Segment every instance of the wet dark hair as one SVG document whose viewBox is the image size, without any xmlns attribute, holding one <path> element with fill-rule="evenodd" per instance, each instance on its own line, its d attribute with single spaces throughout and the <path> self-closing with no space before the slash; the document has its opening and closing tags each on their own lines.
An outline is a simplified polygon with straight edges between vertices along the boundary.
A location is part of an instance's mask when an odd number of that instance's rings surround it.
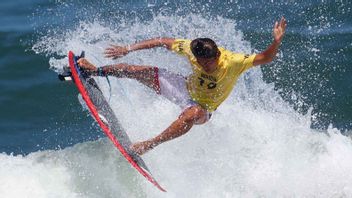
<svg viewBox="0 0 352 198">
<path fill-rule="evenodd" d="M 216 44 L 212 39 L 206 38 L 196 38 L 198 39 L 194 39 L 191 43 L 191 50 L 195 57 L 202 58 L 213 58 L 217 57 L 218 52 L 219 52 L 218 48 Z"/>
</svg>

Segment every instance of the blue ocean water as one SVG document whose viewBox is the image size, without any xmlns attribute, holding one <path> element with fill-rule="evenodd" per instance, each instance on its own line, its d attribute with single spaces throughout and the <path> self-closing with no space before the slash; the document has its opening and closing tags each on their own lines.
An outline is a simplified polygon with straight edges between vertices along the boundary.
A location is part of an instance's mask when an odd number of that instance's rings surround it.
<svg viewBox="0 0 352 198">
<path fill-rule="evenodd" d="M 343 0 L 283 1 L 244 1 L 238 0 L 218 1 L 210 0 L 194 1 L 182 0 L 178 1 L 146 0 L 131 1 L 119 0 L 89 1 L 77 0 L 55 1 L 33 0 L 3 0 L 0 4 L 0 152 L 4 152 L 3 160 L 12 162 L 11 154 L 32 154 L 29 159 L 40 151 L 56 150 L 67 155 L 79 154 L 78 149 L 71 153 L 65 148 L 92 140 L 94 144 L 102 144 L 98 139 L 104 136 L 77 98 L 77 91 L 74 85 L 58 81 L 56 72 L 65 62 L 66 46 L 72 46 L 76 50 L 80 50 L 78 43 L 85 46 L 91 57 L 100 57 L 105 46 L 111 43 L 127 43 L 155 36 L 185 37 L 189 38 L 204 35 L 214 38 L 219 44 L 234 50 L 257 52 L 265 49 L 272 40 L 271 33 L 274 22 L 284 15 L 288 21 L 288 29 L 277 60 L 254 71 L 263 74 L 253 78 L 252 73 L 245 76 L 234 92 L 238 91 L 223 108 L 219 108 L 219 115 L 226 115 L 230 111 L 236 121 L 238 111 L 227 109 L 236 102 L 243 106 L 237 107 L 242 114 L 242 107 L 251 104 L 255 110 L 249 112 L 253 116 L 229 126 L 229 130 L 235 128 L 249 132 L 263 129 L 267 125 L 246 121 L 269 114 L 283 111 L 307 120 L 308 128 L 300 130 L 301 125 L 293 124 L 283 130 L 301 131 L 312 129 L 313 133 L 324 134 L 333 129 L 348 139 L 352 125 L 352 77 L 352 2 Z M 245 195 L 262 196 L 275 195 L 274 190 L 267 186 L 262 190 L 244 182 L 241 188 L 235 185 L 236 181 L 229 181 L 229 187 L 236 190 L 223 191 L 222 197 L 239 195 L 243 192 L 253 192 Z M 141 64 L 151 64 L 156 58 L 143 52 L 141 56 L 135 55 L 125 61 Z M 227 126 L 226 121 L 220 124 L 215 115 L 209 134 L 213 134 Z M 163 56 L 161 65 L 178 63 L 168 53 L 156 51 L 156 55 Z M 74 194 L 67 194 L 69 197 L 96 197 L 88 192 L 89 186 Z M 272 120 L 275 130 L 280 131 L 280 116 Z M 298 188 L 297 196 L 315 194 Z M 311 146 L 319 150 L 322 143 L 315 139 Z M 337 192 L 344 192 L 347 197 L 351 191 L 337 188 Z M 105 189 L 105 197 L 110 197 L 114 193 Z M 157 130 L 167 125 L 154 123 Z M 263 80 L 263 83 L 252 83 L 252 79 Z M 164 110 L 168 114 L 177 114 L 172 110 Z M 151 196 L 147 189 L 144 194 L 138 196 Z M 242 148 L 254 142 L 243 142 Z M 282 111 L 281 100 L 287 105 Z M 281 191 L 275 196 L 288 195 Z M 325 195 L 335 195 L 329 191 L 325 191 Z M 242 100 L 240 95 L 244 92 L 246 96 Z M 332 181 L 341 178 L 332 176 Z M 263 137 L 266 141 L 270 141 L 270 137 Z M 100 146 L 94 146 L 93 149 L 99 150 Z M 121 190 L 118 194 L 123 195 L 125 191 Z M 350 154 L 352 150 L 348 150 L 343 152 Z M 126 124 L 133 122 L 132 117 Z M 298 160 L 307 159 L 299 156 Z M 295 185 L 289 182 L 286 186 Z M 263 111 L 255 111 L 263 107 Z M 193 145 L 198 142 L 188 142 Z M 169 183 L 163 176 L 164 182 Z M 197 183 L 201 186 L 207 184 Z M 143 108 L 144 102 L 139 108 Z"/>
</svg>

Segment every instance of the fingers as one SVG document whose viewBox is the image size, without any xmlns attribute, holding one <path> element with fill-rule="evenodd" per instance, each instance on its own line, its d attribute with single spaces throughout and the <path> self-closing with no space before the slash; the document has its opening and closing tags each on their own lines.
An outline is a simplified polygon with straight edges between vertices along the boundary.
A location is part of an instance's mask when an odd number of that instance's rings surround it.
<svg viewBox="0 0 352 198">
<path fill-rule="evenodd" d="M 111 44 L 109 45 L 111 46 L 106 49 L 111 49 L 111 50 L 123 48 L 123 46 L 115 45 Z"/>
<path fill-rule="evenodd" d="M 284 20 L 285 22 L 285 18 L 282 16 L 280 20 L 280 26 L 283 22 Z"/>
<path fill-rule="evenodd" d="M 107 56 L 108 58 L 113 57 L 115 53 L 113 52 L 115 51 L 110 50 L 106 50 L 104 53 L 106 58 Z"/>
<path fill-rule="evenodd" d="M 106 48 L 104 52 L 106 58 L 111 58 L 116 59 L 122 57 L 128 53 L 128 50 L 127 52 L 126 47 L 115 45 L 110 44 L 110 47 Z"/>
<path fill-rule="evenodd" d="M 106 50 L 111 50 L 109 51 L 114 50 L 119 48 L 121 47 L 116 45 L 110 44 L 110 47 L 106 48 Z"/>
<path fill-rule="evenodd" d="M 103 57 L 109 58 L 113 58 L 114 59 L 124 56 L 122 55 L 117 54 L 114 52 L 105 52 L 104 54 L 106 55 Z"/>
<path fill-rule="evenodd" d="M 273 30 L 273 35 L 276 42 L 281 42 L 282 39 L 285 33 L 285 28 L 286 30 L 287 23 L 286 19 L 282 16 L 280 20 L 281 21 L 275 21 L 274 27 Z"/>
<path fill-rule="evenodd" d="M 78 65 L 81 66 L 84 64 L 84 58 L 81 58 L 77 60 Z"/>
<path fill-rule="evenodd" d="M 105 52 L 109 52 L 114 51 L 114 48 L 107 48 L 106 47 Z"/>
<path fill-rule="evenodd" d="M 280 25 L 279 25 L 284 31 L 286 29 L 287 23 L 286 19 L 282 16 L 282 17 L 280 21 Z"/>
<path fill-rule="evenodd" d="M 280 28 L 285 29 L 287 25 L 287 23 L 286 19 L 282 16 L 282 17 L 279 22 L 277 20 L 274 25 L 274 29 L 276 29 Z"/>
<path fill-rule="evenodd" d="M 79 67 L 86 69 L 89 67 L 87 66 L 89 62 L 85 59 L 83 58 L 81 58 L 77 60 L 77 63 Z"/>
<path fill-rule="evenodd" d="M 283 18 L 282 26 L 283 30 L 285 30 L 287 26 L 287 22 L 285 18 Z"/>
<path fill-rule="evenodd" d="M 105 49 L 105 53 L 109 53 L 114 51 L 115 49 L 119 47 L 120 46 L 110 44 L 110 47 L 109 47 Z"/>
<path fill-rule="evenodd" d="M 279 23 L 276 21 L 274 25 L 274 29 L 277 29 L 279 27 Z"/>
<path fill-rule="evenodd" d="M 83 58 L 81 58 L 77 60 L 77 64 L 81 67 L 86 67 L 90 65 L 90 64 L 87 59 Z"/>
<path fill-rule="evenodd" d="M 114 50 L 106 49 L 104 52 L 105 55 L 110 55 L 114 54 Z"/>
<path fill-rule="evenodd" d="M 104 52 L 106 58 L 110 58 L 115 56 L 115 47 L 117 46 L 113 45 L 110 44 L 111 47 L 106 48 Z"/>
<path fill-rule="evenodd" d="M 106 48 L 105 50 L 105 54 L 114 52 L 117 48 L 115 47 L 111 47 L 113 48 Z"/>
</svg>

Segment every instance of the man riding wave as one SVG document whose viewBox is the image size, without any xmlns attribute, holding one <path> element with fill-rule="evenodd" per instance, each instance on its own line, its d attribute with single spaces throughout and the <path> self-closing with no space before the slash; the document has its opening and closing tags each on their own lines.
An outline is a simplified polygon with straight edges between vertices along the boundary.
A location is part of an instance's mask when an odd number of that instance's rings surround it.
<svg viewBox="0 0 352 198">
<path fill-rule="evenodd" d="M 275 22 L 273 33 L 274 40 L 270 46 L 264 51 L 258 54 L 249 55 L 232 52 L 216 45 L 214 41 L 208 38 L 198 38 L 193 40 L 168 38 L 156 38 L 143 41 L 127 46 L 118 46 L 114 45 L 106 49 L 105 54 L 107 58 L 118 58 L 124 56 L 133 51 L 158 47 L 164 47 L 183 56 L 187 57 L 192 67 L 192 74 L 186 77 L 170 72 L 165 69 L 152 66 L 131 65 L 123 63 L 101 67 L 97 67 L 84 58 L 78 60 L 79 66 L 92 75 L 103 76 L 109 75 L 121 78 L 130 78 L 138 81 L 181 107 L 183 110 L 176 120 L 160 134 L 155 137 L 148 140 L 132 144 L 131 149 L 138 154 L 141 155 L 158 145 L 164 142 L 178 137 L 186 133 L 191 129 L 193 125 L 198 125 L 206 123 L 217 108 L 230 94 L 237 80 L 241 74 L 251 67 L 271 62 L 276 55 L 284 35 L 287 24 L 283 16 L 279 22 Z"/>
</svg>

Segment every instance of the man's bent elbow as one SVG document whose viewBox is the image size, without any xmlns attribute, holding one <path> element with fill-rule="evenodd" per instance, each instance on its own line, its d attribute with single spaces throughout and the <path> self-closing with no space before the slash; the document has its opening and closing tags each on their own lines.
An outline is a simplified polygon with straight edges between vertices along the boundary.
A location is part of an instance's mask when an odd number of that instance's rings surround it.
<svg viewBox="0 0 352 198">
<path fill-rule="evenodd" d="M 175 40 L 174 38 L 162 37 L 160 38 L 158 38 L 161 45 L 165 46 L 166 48 L 170 50 L 172 46 L 172 45 Z"/>
</svg>

